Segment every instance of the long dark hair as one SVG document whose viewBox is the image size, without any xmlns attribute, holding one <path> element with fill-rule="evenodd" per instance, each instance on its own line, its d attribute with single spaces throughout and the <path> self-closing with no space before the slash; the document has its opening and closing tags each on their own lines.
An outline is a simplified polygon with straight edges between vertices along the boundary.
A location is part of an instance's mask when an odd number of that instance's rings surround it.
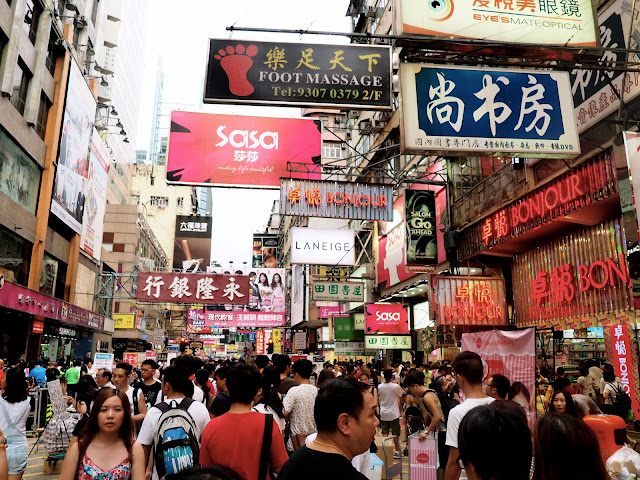
<svg viewBox="0 0 640 480">
<path fill-rule="evenodd" d="M 23 370 L 18 368 L 10 368 L 5 372 L 6 387 L 2 397 L 9 403 L 18 403 L 26 400 L 28 395 L 27 390 L 27 382 L 25 374 Z"/>
<path fill-rule="evenodd" d="M 104 403 L 110 398 L 116 396 L 121 400 L 124 413 L 124 418 L 119 430 L 119 437 L 124 443 L 130 457 L 132 452 L 132 447 L 134 439 L 134 425 L 131 416 L 131 408 L 130 403 L 126 394 L 115 389 L 111 388 L 103 388 L 98 394 L 95 400 L 89 416 L 85 425 L 80 433 L 78 442 L 79 454 L 79 459 L 82 459 L 92 441 L 93 441 L 100 430 L 98 422 L 98 415 Z"/>
<path fill-rule="evenodd" d="M 203 368 L 195 371 L 195 378 L 196 382 L 200 385 L 201 390 L 202 390 L 204 395 L 205 405 L 208 405 L 209 397 L 210 393 L 207 384 L 209 377 L 209 371 Z"/>
<path fill-rule="evenodd" d="M 554 391 L 549 404 L 549 409 L 551 413 L 557 412 L 555 411 L 554 402 L 555 398 L 560 394 L 564 395 L 566 406 L 566 411 L 563 413 L 579 418 L 578 412 L 570 392 L 563 389 L 559 389 Z"/>
<path fill-rule="evenodd" d="M 283 287 L 282 280 L 279 273 L 274 273 L 273 278 L 272 276 L 271 288 L 274 289 L 278 286 Z M 278 277 L 278 281 L 276 283 L 276 276 Z"/>
<path fill-rule="evenodd" d="M 277 391 L 277 390 L 280 385 L 280 375 L 276 366 L 267 366 L 263 371 L 260 380 L 260 387 L 262 390 L 262 398 L 257 403 L 262 403 L 266 406 L 271 408 L 279 417 L 284 418 L 284 409 L 282 401 Z"/>
<path fill-rule="evenodd" d="M 591 428 L 580 419 L 566 414 L 551 413 L 538 419 L 533 430 L 535 453 L 534 480 L 562 480 L 570 478 L 588 478 L 592 480 L 606 480 L 610 478 L 605 468 L 602 458 L 597 437 Z"/>
</svg>

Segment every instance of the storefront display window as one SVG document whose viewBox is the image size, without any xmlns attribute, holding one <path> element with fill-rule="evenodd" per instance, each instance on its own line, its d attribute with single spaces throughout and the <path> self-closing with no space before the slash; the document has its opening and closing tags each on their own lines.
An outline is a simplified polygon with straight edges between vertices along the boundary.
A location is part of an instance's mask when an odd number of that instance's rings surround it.
<svg viewBox="0 0 640 480">
<path fill-rule="evenodd" d="M 27 284 L 29 267 L 31 256 L 32 244 L 2 227 L 0 227 L 0 272 L 4 273 L 5 280 L 14 283 L 25 286 Z"/>
<path fill-rule="evenodd" d="M 0 190 L 32 214 L 36 213 L 41 174 L 40 169 L 35 162 L 30 159 L 9 137 L 4 131 L 0 130 Z"/>
</svg>

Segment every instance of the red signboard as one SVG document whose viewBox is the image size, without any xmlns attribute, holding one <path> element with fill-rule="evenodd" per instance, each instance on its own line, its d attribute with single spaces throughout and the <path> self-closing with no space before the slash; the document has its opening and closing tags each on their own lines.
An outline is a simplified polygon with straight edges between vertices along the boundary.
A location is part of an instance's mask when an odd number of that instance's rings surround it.
<svg viewBox="0 0 640 480">
<path fill-rule="evenodd" d="M 285 322 L 285 312 L 274 312 L 228 311 L 205 311 L 205 325 L 208 327 L 267 327 L 277 327 L 284 326 Z"/>
<path fill-rule="evenodd" d="M 123 356 L 123 362 L 127 363 L 137 368 L 138 364 L 138 353 L 124 353 Z"/>
<path fill-rule="evenodd" d="M 185 303 L 220 304 L 237 305 L 247 305 L 249 301 L 249 277 L 245 275 L 227 275 L 182 273 L 140 272 L 138 276 L 137 289 L 137 300 L 142 301 Z"/>
<path fill-rule="evenodd" d="M 408 305 L 402 304 L 391 304 L 377 303 L 375 304 L 367 304 L 365 311 L 365 334 L 383 333 L 402 334 L 409 333 L 409 320 Z"/>
<path fill-rule="evenodd" d="M 167 182 L 181 184 L 230 185 L 259 188 L 280 188 L 280 177 L 307 179 L 320 179 L 320 166 L 322 143 L 320 121 L 308 119 L 270 118 L 229 115 L 207 114 L 179 111 L 172 111 L 167 164 Z M 309 164 L 302 173 L 292 173 L 287 170 L 287 162 Z"/>
<path fill-rule="evenodd" d="M 504 279 L 488 277 L 454 277 L 436 276 L 435 310 L 438 325 L 507 325 L 507 317 Z"/>
<path fill-rule="evenodd" d="M 533 229 L 568 215 L 593 203 L 614 194 L 618 191 L 616 171 L 612 151 L 609 149 L 594 158 L 583 163 L 555 179 L 489 216 L 467 229 L 459 236 L 458 257 L 464 259 L 504 242 Z"/>
<path fill-rule="evenodd" d="M 44 330 L 44 322 L 38 321 L 34 321 L 32 327 L 32 333 L 35 334 L 42 334 Z"/>
<path fill-rule="evenodd" d="M 263 355 L 265 352 L 264 330 L 260 330 L 256 332 L 256 341 L 255 346 L 256 354 L 259 355 Z"/>
<path fill-rule="evenodd" d="M 640 408 L 640 403 L 636 395 L 636 388 L 633 371 L 635 365 L 632 358 L 632 349 L 634 348 L 631 343 L 627 324 L 610 325 L 606 328 L 609 330 L 611 342 L 613 363 L 616 376 L 621 379 L 622 388 L 631 398 L 633 411 L 635 418 Z"/>
</svg>

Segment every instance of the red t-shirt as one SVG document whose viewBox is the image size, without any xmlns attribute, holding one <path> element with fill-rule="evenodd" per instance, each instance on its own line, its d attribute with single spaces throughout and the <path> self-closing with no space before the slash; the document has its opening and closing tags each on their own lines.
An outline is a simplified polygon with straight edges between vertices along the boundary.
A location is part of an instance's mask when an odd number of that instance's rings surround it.
<svg viewBox="0 0 640 480">
<path fill-rule="evenodd" d="M 213 384 L 210 379 L 209 379 L 206 384 L 207 387 L 211 395 L 214 396 L 216 395 L 216 392 L 214 387 Z"/>
<path fill-rule="evenodd" d="M 242 478 L 246 480 L 258 480 L 258 471 L 265 421 L 265 415 L 257 412 L 247 412 L 249 413 L 237 414 L 227 413 L 212 420 L 208 423 L 203 433 L 199 460 L 201 465 L 205 466 L 218 465 L 232 469 Z M 270 463 L 272 469 L 280 469 L 288 459 L 282 435 L 277 424 L 274 419 L 272 437 Z M 261 480 L 268 480 L 268 476 Z"/>
</svg>

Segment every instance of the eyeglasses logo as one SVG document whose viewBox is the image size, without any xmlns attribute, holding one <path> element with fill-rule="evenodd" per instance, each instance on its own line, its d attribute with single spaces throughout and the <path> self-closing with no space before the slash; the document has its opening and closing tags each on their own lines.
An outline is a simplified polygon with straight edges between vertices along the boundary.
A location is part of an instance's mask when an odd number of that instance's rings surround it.
<svg viewBox="0 0 640 480">
<path fill-rule="evenodd" d="M 432 20 L 437 21 L 445 21 L 449 19 L 453 14 L 454 10 L 454 4 L 453 0 L 430 0 L 428 3 L 428 11 Z"/>
</svg>

